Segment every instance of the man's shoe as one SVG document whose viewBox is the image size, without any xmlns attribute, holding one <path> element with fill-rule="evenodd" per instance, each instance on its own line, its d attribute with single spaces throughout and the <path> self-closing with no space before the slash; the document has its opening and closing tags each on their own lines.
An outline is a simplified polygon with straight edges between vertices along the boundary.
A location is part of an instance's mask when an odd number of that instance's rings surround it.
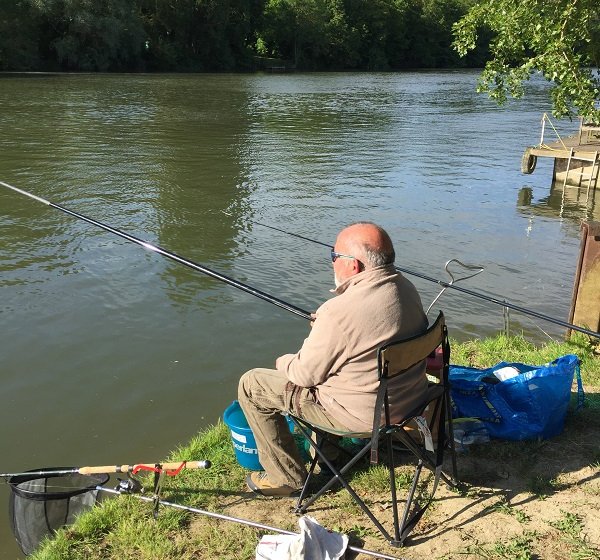
<svg viewBox="0 0 600 560">
<path fill-rule="evenodd" d="M 264 496 L 272 496 L 289 497 L 298 494 L 299 490 L 286 485 L 278 486 L 273 485 L 269 480 L 266 472 L 262 471 L 258 472 L 251 472 L 246 478 L 246 482 L 249 489 L 258 494 Z"/>
</svg>

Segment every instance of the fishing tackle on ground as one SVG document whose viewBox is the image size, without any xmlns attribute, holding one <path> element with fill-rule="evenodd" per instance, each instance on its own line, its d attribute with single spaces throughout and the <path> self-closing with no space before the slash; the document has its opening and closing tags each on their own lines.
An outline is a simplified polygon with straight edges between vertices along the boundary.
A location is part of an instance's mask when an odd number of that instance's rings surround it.
<svg viewBox="0 0 600 560">
<path fill-rule="evenodd" d="M 175 476 L 185 469 L 210 468 L 210 461 L 185 461 L 180 463 L 164 463 L 87 467 L 72 467 L 45 469 L 16 473 L 1 473 L 0 477 L 10 477 L 8 483 L 12 489 L 9 499 L 9 515 L 11 527 L 17 543 L 25 555 L 29 555 L 36 549 L 42 540 L 62 527 L 72 524 L 77 516 L 93 507 L 99 500 L 99 492 L 109 480 L 111 473 L 127 473 L 127 480 L 118 479 L 117 492 L 122 493 L 142 492 L 141 482 L 132 475 L 145 471 L 154 473 L 153 496 L 146 498 L 154 503 L 153 513 L 156 518 L 160 501 L 160 485 L 163 476 Z"/>
<path fill-rule="evenodd" d="M 135 474 L 142 470 L 155 472 L 160 471 L 165 471 L 167 475 L 174 476 L 184 469 L 206 469 L 211 467 L 210 461 L 203 460 L 201 461 L 192 461 L 161 463 L 147 463 L 101 466 L 93 466 L 43 469 L 35 471 L 27 471 L 15 473 L 0 473 L 0 478 L 9 478 L 23 476 L 45 476 L 49 474 L 56 476 L 72 474 L 79 474 L 83 475 L 100 474 L 130 473 Z"/>
<path fill-rule="evenodd" d="M 153 516 L 157 516 L 158 506 L 168 507 L 192 513 L 200 514 L 217 519 L 243 524 L 254 528 L 282 534 L 296 535 L 292 532 L 247 520 L 179 504 L 161 499 L 158 495 L 148 496 L 141 494 L 142 490 L 141 483 L 124 484 L 121 480 L 115 489 L 104 487 L 109 479 L 109 474 L 98 470 L 107 470 L 112 473 L 131 473 L 143 470 L 157 470 L 173 476 L 184 468 L 210 468 L 210 461 L 189 461 L 182 464 L 176 463 L 128 465 L 105 467 L 64 468 L 44 469 L 0 476 L 10 476 L 11 494 L 9 504 L 11 527 L 18 544 L 24 554 L 29 555 L 35 551 L 43 539 L 60 529 L 73 523 L 77 516 L 92 508 L 95 504 L 102 501 L 102 493 L 113 495 L 128 494 L 144 502 L 153 503 Z M 350 550 L 386 560 L 406 560 L 376 552 L 349 546 Z"/>
</svg>

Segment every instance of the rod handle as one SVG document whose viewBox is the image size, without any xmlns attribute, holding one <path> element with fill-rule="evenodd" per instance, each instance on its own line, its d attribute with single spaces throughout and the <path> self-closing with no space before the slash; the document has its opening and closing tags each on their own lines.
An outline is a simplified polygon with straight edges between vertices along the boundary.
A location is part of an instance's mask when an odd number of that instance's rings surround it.
<svg viewBox="0 0 600 560">
<path fill-rule="evenodd" d="M 181 462 L 171 462 L 169 463 L 152 463 L 128 465 L 129 464 L 106 466 L 90 466 L 82 467 L 78 469 L 79 474 L 85 475 L 107 473 L 125 473 L 132 472 L 135 467 L 139 466 L 153 468 L 158 464 L 162 470 L 175 470 L 181 467 Z M 211 465 L 210 461 L 203 460 L 201 461 L 187 461 L 183 468 L 190 469 L 209 468 Z"/>
</svg>

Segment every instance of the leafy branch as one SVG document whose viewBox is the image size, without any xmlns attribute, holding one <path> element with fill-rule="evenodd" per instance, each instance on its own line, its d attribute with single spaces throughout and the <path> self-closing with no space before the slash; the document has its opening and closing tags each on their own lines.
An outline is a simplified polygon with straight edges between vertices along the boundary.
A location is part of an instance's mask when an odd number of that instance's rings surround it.
<svg viewBox="0 0 600 560">
<path fill-rule="evenodd" d="M 597 46 L 592 38 L 597 37 L 600 25 L 598 18 L 596 0 L 526 0 L 522 2 L 511 0 L 482 0 L 474 5 L 453 27 L 454 40 L 453 46 L 460 56 L 464 56 L 476 46 L 479 33 L 485 29 L 493 34 L 490 44 L 491 57 L 486 64 L 479 80 L 478 91 L 486 93 L 500 104 L 504 104 L 509 96 L 517 98 L 524 94 L 524 84 L 534 73 L 539 72 L 552 84 L 551 95 L 554 117 L 572 117 L 578 115 L 595 122 L 600 122 L 600 108 L 598 102 L 600 95 L 600 82 L 598 72 L 591 69 L 594 50 Z"/>
</svg>

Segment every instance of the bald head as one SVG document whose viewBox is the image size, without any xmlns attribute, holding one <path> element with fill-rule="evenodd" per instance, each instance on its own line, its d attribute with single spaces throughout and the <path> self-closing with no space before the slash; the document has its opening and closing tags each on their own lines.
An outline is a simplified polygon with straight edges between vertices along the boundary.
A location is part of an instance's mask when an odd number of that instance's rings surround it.
<svg viewBox="0 0 600 560">
<path fill-rule="evenodd" d="M 371 222 L 358 222 L 348 226 L 340 232 L 337 238 L 335 248 L 336 251 L 352 255 L 362 263 L 365 269 L 393 263 L 395 258 L 395 254 L 392 242 L 386 231 L 382 228 Z"/>
</svg>

